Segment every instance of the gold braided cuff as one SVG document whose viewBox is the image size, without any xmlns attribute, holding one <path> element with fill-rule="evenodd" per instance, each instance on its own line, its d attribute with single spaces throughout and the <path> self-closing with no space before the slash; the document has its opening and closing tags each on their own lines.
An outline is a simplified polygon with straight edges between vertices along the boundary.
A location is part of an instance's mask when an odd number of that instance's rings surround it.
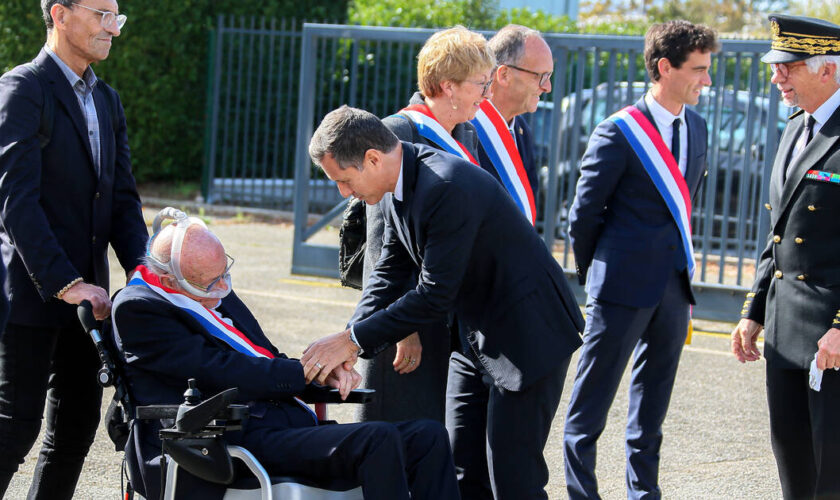
<svg viewBox="0 0 840 500">
<path fill-rule="evenodd" d="M 64 294 L 71 288 L 78 283 L 83 281 L 83 277 L 77 277 L 77 278 L 73 280 L 65 286 L 58 292 L 54 295 L 57 299 L 61 299 Z"/>
<path fill-rule="evenodd" d="M 840 312 L 839 310 L 837 314 L 836 314 L 832 324 L 832 327 L 836 328 L 840 328 Z"/>
<path fill-rule="evenodd" d="M 746 298 L 743 304 L 741 312 L 741 316 L 744 317 L 748 314 L 749 307 L 750 307 L 756 294 L 752 292 L 746 294 Z"/>
</svg>

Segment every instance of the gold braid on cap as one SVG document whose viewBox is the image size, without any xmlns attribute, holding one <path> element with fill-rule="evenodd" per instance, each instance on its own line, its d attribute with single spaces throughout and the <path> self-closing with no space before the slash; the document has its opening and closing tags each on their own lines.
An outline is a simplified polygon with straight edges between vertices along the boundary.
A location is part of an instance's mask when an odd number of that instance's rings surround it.
<svg viewBox="0 0 840 500">
<path fill-rule="evenodd" d="M 771 48 L 792 52 L 806 53 L 812 55 L 823 55 L 829 52 L 840 52 L 840 39 L 832 36 L 818 36 L 787 32 L 781 33 L 777 21 L 771 21 L 771 25 L 772 39 Z"/>
</svg>

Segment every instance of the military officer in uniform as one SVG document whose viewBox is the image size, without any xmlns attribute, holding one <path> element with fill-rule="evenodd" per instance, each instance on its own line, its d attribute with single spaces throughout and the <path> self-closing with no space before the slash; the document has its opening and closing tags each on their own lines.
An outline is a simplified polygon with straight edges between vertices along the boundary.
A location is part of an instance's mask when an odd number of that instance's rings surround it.
<svg viewBox="0 0 840 500">
<path fill-rule="evenodd" d="M 787 105 L 802 108 L 792 116 L 782 136 L 772 172 L 769 191 L 770 229 L 766 246 L 757 265 L 756 278 L 742 310 L 742 317 L 732 334 L 732 352 L 741 363 L 761 358 L 755 341 L 763 327 L 765 335 L 766 378 L 772 445 L 785 498 L 840 498 L 840 424 L 840 373 L 832 369 L 840 366 L 840 196 L 840 26 L 812 18 L 774 14 L 770 16 L 772 32 L 771 50 L 761 58 L 772 67 L 772 80 Z"/>
</svg>

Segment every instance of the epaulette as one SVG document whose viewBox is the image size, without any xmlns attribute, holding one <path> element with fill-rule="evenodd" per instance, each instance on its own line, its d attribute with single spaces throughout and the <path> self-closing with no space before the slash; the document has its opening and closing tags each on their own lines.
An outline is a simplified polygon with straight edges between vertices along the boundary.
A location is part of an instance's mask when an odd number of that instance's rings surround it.
<svg viewBox="0 0 840 500">
<path fill-rule="evenodd" d="M 805 112 L 804 111 L 803 109 L 799 109 L 799 110 L 795 112 L 788 117 L 788 120 L 791 120 Z"/>
</svg>

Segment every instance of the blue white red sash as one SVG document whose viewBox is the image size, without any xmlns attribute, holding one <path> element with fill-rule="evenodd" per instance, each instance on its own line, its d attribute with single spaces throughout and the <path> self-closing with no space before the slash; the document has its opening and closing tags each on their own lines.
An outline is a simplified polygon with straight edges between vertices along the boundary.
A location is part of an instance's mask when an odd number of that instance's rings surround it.
<svg viewBox="0 0 840 500">
<path fill-rule="evenodd" d="M 214 311 L 203 306 L 198 302 L 162 284 L 158 276 L 148 270 L 145 265 L 139 265 L 127 286 L 143 286 L 153 291 L 173 305 L 184 311 L 198 321 L 210 335 L 222 341 L 238 352 L 252 357 L 275 358 L 271 351 L 254 343 L 241 331 L 221 319 Z M 318 419 L 310 407 L 295 397 L 294 399 L 311 414 L 317 423 Z"/>
<path fill-rule="evenodd" d="M 472 156 L 466 148 L 449 133 L 444 128 L 434 116 L 426 104 L 414 104 L 402 109 L 397 116 L 402 116 L 412 121 L 421 136 L 437 145 L 443 150 L 460 157 L 476 165 L 479 165 L 478 161 Z"/>
<path fill-rule="evenodd" d="M 471 122 L 475 126 L 479 140 L 503 184 L 521 210 L 534 226 L 536 213 L 533 191 L 529 181 L 519 152 L 514 139 L 504 119 L 492 103 L 488 100 L 483 100 L 475 117 Z"/>
<path fill-rule="evenodd" d="M 628 106 L 608 118 L 618 125 L 664 200 L 680 231 L 688 268 L 689 278 L 693 277 L 695 266 L 690 222 L 691 212 L 691 202 L 688 187 L 675 159 L 654 126 L 641 111 L 633 106 Z"/>
</svg>

